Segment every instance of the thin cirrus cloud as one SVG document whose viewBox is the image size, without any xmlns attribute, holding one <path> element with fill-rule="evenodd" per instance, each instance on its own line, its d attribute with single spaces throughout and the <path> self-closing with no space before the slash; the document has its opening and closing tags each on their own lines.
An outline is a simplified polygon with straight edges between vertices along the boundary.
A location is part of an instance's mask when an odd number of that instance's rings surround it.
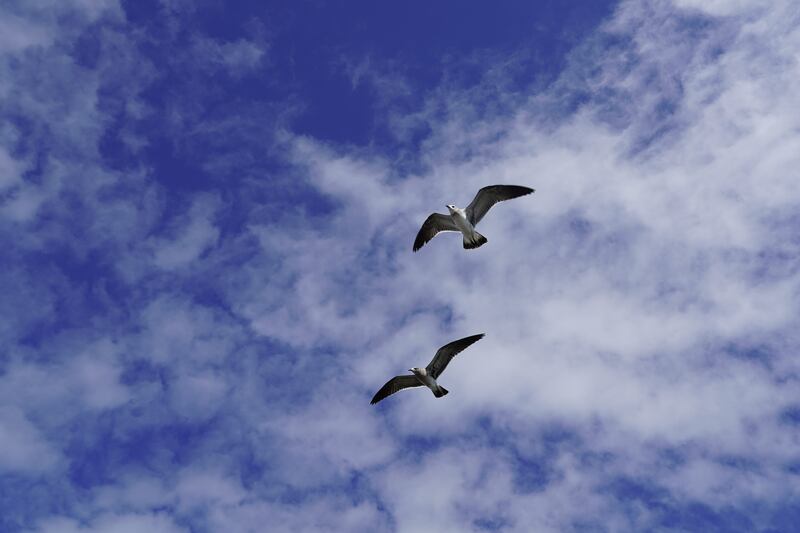
<svg viewBox="0 0 800 533">
<path fill-rule="evenodd" d="M 407 144 L 409 127 L 430 130 L 411 144 L 420 152 L 411 172 L 398 174 L 394 153 L 296 134 L 276 103 L 217 100 L 223 89 L 256 83 L 280 49 L 265 36 L 230 38 L 177 31 L 196 11 L 179 3 L 163 4 L 164 27 L 137 29 L 135 16 L 115 3 L 78 2 L 51 17 L 37 17 L 44 4 L 3 8 L 3 24 L 19 20 L 43 30 L 0 39 L 4 125 L 0 131 L 0 236 L 5 246 L 3 353 L 0 363 L 0 476 L 0 529 L 11 531 L 247 531 L 269 524 L 277 530 L 340 531 L 779 530 L 796 523 L 798 463 L 796 297 L 798 290 L 796 222 L 797 112 L 797 14 L 790 2 L 621 2 L 597 29 L 575 43 L 553 83 L 528 91 L 501 83 L 503 68 L 467 89 L 451 82 L 426 93 L 395 140 Z M 414 233 L 430 211 L 468 203 L 477 188 L 492 183 L 518 183 L 538 190 L 483 221 L 490 243 L 469 254 L 447 233 L 415 255 L 410 253 Z M 444 341 L 480 331 L 489 335 L 444 375 L 448 398 L 398 394 L 374 409 L 367 402 L 385 376 L 425 362 Z M 337 49 L 330 65 L 358 65 L 346 73 L 356 85 L 386 80 L 388 67 L 376 56 L 344 60 Z M 159 62 L 147 46 L 168 43 L 183 47 L 183 62 Z M 177 95 L 152 89 L 182 83 L 166 66 L 185 72 L 194 86 Z M 150 131 L 161 105 L 172 111 L 161 131 Z M 499 94 L 504 112 L 495 114 L 479 100 Z M 391 97 L 375 108 L 399 125 Z M 413 79 L 401 77 L 404 99 L 414 94 Z"/>
</svg>

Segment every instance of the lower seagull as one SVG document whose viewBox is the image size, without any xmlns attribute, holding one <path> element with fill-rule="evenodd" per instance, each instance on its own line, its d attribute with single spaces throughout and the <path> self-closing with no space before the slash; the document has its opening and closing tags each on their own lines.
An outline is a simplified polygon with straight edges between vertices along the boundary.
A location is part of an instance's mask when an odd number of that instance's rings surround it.
<svg viewBox="0 0 800 533">
<path fill-rule="evenodd" d="M 454 341 L 439 348 L 431 361 L 425 369 L 416 367 L 409 369 L 412 375 L 399 375 L 391 379 L 375 394 L 370 403 L 375 404 L 387 397 L 403 389 L 425 385 L 433 392 L 434 396 L 438 398 L 448 394 L 448 390 L 438 384 L 436 380 L 444 370 L 453 357 L 485 336 L 485 334 L 478 334 Z"/>
</svg>

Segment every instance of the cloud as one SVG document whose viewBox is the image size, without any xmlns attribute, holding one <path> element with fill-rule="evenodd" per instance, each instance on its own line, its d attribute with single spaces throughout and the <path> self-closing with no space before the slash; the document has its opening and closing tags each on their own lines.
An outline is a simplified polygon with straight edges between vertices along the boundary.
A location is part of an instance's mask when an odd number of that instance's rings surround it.
<svg viewBox="0 0 800 533">
<path fill-rule="evenodd" d="M 233 350 L 237 336 L 236 324 L 227 323 L 226 318 L 217 311 L 192 304 L 179 298 L 164 296 L 150 302 L 143 311 L 141 319 L 143 330 L 135 341 L 141 348 L 139 355 L 157 362 L 172 364 L 180 363 L 181 357 L 190 357 L 189 361 L 202 364 L 207 362 L 223 360 Z"/>
<path fill-rule="evenodd" d="M 680 8 L 697 10 L 715 16 L 732 16 L 752 13 L 757 12 L 761 5 L 757 2 L 745 0 L 700 2 L 693 0 L 676 0 L 675 4 Z"/>
<path fill-rule="evenodd" d="M 191 376 L 179 376 L 174 385 L 172 403 L 173 407 L 177 414 L 193 419 L 213 417 L 219 409 L 219 405 L 223 402 L 227 387 L 225 382 L 212 374 L 205 373 Z"/>
<path fill-rule="evenodd" d="M 258 67 L 267 51 L 266 46 L 245 39 L 241 39 L 231 42 L 220 42 L 210 39 L 204 38 L 195 41 L 194 48 L 195 60 L 200 64 L 206 63 L 210 65 L 224 67 L 231 75 L 236 75 Z"/>
<path fill-rule="evenodd" d="M 173 234 L 155 238 L 153 242 L 154 263 L 157 267 L 167 270 L 171 270 L 185 266 L 197 260 L 207 249 L 215 244 L 219 236 L 219 230 L 214 226 L 213 218 L 218 202 L 211 198 L 197 198 L 184 219 L 173 224 L 174 228 Z"/>
<path fill-rule="evenodd" d="M 0 41 L 0 50 L 7 51 L 15 51 L 24 49 L 28 47 L 48 43 L 48 38 L 46 32 L 40 27 L 36 26 L 25 20 L 13 15 L 5 13 L 0 21 L 0 33 L 2 37 Z"/>
<path fill-rule="evenodd" d="M 120 533 L 133 533 L 145 530 L 155 533 L 180 533 L 188 530 L 177 525 L 164 514 L 130 514 L 101 516 L 91 521 L 90 525 L 84 525 L 77 521 L 65 518 L 59 518 L 47 520 L 33 531 L 40 533 L 90 533 L 97 532 Z"/>
<path fill-rule="evenodd" d="M 20 410 L 12 407 L 4 407 L 0 413 L 0 429 L 2 429 L 0 440 L 0 470 L 7 472 L 37 472 L 46 470 L 55 464 L 59 458 L 59 454 L 46 440 L 42 434 L 24 415 Z"/>
</svg>

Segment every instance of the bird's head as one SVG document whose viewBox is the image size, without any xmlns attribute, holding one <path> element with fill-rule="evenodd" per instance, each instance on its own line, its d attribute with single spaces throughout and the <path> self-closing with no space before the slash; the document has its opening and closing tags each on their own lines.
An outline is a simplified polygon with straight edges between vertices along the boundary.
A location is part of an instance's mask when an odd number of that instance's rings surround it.
<svg viewBox="0 0 800 533">
<path fill-rule="evenodd" d="M 451 214 L 455 212 L 456 208 L 456 206 L 452 204 L 449 204 L 446 206 Z"/>
<path fill-rule="evenodd" d="M 413 367 L 408 370 L 416 375 L 418 373 L 420 369 L 417 367 Z"/>
</svg>

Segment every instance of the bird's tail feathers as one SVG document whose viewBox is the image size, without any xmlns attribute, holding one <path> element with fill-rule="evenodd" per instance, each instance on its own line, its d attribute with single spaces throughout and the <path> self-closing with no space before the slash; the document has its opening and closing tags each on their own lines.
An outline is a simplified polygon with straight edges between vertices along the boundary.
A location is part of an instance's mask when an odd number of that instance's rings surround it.
<svg viewBox="0 0 800 533">
<path fill-rule="evenodd" d="M 474 232 L 470 237 L 464 236 L 463 241 L 463 245 L 464 249 L 472 249 L 477 248 L 488 242 L 488 239 L 478 232 Z"/>
<path fill-rule="evenodd" d="M 448 390 L 443 387 L 439 386 L 438 385 L 438 389 L 434 392 L 435 397 L 439 398 L 448 394 L 449 392 Z"/>
</svg>

